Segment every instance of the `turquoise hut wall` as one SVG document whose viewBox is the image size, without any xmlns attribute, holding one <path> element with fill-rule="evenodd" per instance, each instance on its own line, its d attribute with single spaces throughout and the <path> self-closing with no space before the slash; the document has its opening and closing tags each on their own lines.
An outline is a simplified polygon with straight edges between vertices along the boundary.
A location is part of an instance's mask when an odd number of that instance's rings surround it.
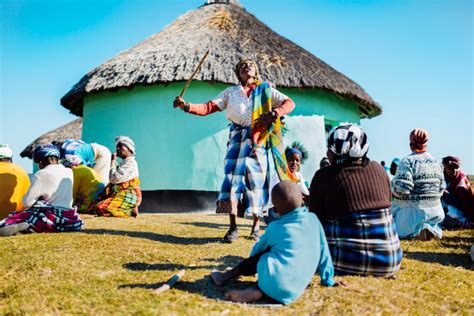
<svg viewBox="0 0 474 316">
<path fill-rule="evenodd" d="M 127 135 L 135 139 L 137 150 L 137 161 L 141 172 L 142 190 L 197 190 L 218 191 L 223 175 L 223 162 L 228 134 L 225 113 L 216 113 L 207 117 L 197 117 L 172 108 L 172 101 L 183 87 L 184 83 L 172 83 L 168 85 L 148 86 L 137 86 L 131 90 L 121 89 L 116 92 L 105 92 L 87 95 L 84 100 L 83 123 L 83 139 L 87 142 L 98 142 L 114 150 L 114 138 L 118 135 Z M 279 89 L 293 99 L 297 106 L 292 115 L 323 115 L 330 124 L 347 121 L 360 124 L 359 108 L 355 102 L 340 98 L 332 93 L 321 90 L 307 89 Z M 193 82 L 185 95 L 186 99 L 191 102 L 207 102 L 228 86 L 220 83 Z"/>
</svg>

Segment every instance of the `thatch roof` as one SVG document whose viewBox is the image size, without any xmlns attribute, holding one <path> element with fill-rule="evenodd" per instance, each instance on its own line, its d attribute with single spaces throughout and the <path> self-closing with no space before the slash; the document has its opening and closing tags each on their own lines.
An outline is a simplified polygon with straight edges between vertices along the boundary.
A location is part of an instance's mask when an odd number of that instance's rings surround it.
<svg viewBox="0 0 474 316">
<path fill-rule="evenodd" d="M 81 139 L 82 135 L 82 117 L 75 120 L 57 128 L 41 136 L 36 139 L 25 148 L 20 154 L 21 157 L 25 157 L 32 158 L 33 151 L 35 147 L 39 144 L 43 144 L 50 143 L 53 141 L 63 141 L 67 139 Z"/>
<path fill-rule="evenodd" d="M 363 117 L 373 117 L 381 113 L 381 108 L 359 85 L 304 49 L 287 39 L 277 34 L 238 4 L 237 0 L 226 1 L 212 1 L 181 16 L 163 30 L 131 48 L 126 50 L 88 73 L 61 99 L 61 104 L 75 114 L 81 116 L 83 109 L 83 100 L 86 94 L 97 93 L 104 91 L 115 91 L 121 88 L 132 88 L 137 85 L 154 85 L 187 80 L 208 48 L 211 52 L 194 80 L 234 84 L 238 83 L 233 66 L 243 57 L 249 57 L 255 60 L 259 66 L 262 79 L 270 81 L 278 87 L 297 88 L 317 88 L 333 92 L 342 97 L 351 99 L 358 103 Z"/>
</svg>

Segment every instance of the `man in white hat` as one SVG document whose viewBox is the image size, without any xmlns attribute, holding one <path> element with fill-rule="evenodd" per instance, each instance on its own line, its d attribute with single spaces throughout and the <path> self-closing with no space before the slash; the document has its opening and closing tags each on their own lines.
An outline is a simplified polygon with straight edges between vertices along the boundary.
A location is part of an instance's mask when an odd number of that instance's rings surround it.
<svg viewBox="0 0 474 316">
<path fill-rule="evenodd" d="M 25 170 L 18 165 L 12 162 L 13 153 L 9 146 L 4 144 L 0 144 L 0 220 L 6 217 L 8 213 L 24 209 L 21 200 L 28 190 L 30 183 L 29 178 Z"/>
</svg>

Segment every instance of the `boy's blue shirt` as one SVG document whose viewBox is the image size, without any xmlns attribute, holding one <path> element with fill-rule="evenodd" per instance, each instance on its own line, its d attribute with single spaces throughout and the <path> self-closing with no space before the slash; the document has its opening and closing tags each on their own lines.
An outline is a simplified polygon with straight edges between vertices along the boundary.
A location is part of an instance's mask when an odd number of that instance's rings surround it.
<svg viewBox="0 0 474 316">
<path fill-rule="evenodd" d="M 265 294 L 285 304 L 289 304 L 300 296 L 311 280 L 316 271 L 321 277 L 321 284 L 328 286 L 334 285 L 334 268 L 322 225 L 315 214 L 311 213 L 304 207 L 300 207 L 282 216 L 270 223 L 265 232 L 254 246 L 251 252 L 251 256 L 268 250 L 260 259 L 257 265 L 258 285 Z"/>
</svg>

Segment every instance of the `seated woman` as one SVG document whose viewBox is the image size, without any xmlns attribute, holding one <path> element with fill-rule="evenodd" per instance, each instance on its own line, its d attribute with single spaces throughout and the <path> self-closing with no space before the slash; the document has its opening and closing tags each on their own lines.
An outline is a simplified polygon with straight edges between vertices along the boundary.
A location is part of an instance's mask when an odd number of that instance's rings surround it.
<svg viewBox="0 0 474 316">
<path fill-rule="evenodd" d="M 112 160 L 110 174 L 110 182 L 107 186 L 94 205 L 91 205 L 90 212 L 102 216 L 122 217 L 123 218 L 132 216 L 135 217 L 138 215 L 138 207 L 141 202 L 142 195 L 140 187 L 139 174 L 137 163 L 135 159 L 135 145 L 132 139 L 126 136 L 120 136 L 115 138 L 116 146 L 116 152 L 112 156 Z M 121 162 L 117 164 L 116 160 L 117 156 L 121 158 Z"/>
<path fill-rule="evenodd" d="M 394 178 L 392 180 L 392 190 L 394 198 L 393 203 L 392 210 L 398 234 L 402 238 L 416 238 L 422 240 L 429 240 L 433 235 L 440 239 L 442 238 L 442 231 L 440 225 L 445 217 L 440 198 L 445 187 L 444 183 L 443 168 L 441 164 L 427 152 L 427 146 L 429 135 L 427 131 L 417 128 L 412 131 L 410 135 L 410 148 L 412 153 L 401 160 Z"/>
<path fill-rule="evenodd" d="M 100 175 L 93 169 L 82 164 L 82 160 L 81 157 L 74 155 L 66 155 L 63 161 L 63 165 L 72 169 L 74 178 L 73 191 L 73 204 L 79 213 L 86 213 L 94 201 L 98 198 L 100 193 L 104 190 L 105 186 L 101 179 Z"/>
<path fill-rule="evenodd" d="M 80 230 L 83 224 L 76 211 L 72 206 L 73 198 L 72 199 L 73 177 L 72 171 L 59 163 L 59 150 L 54 146 L 50 144 L 36 146 L 33 155 L 34 161 L 39 164 L 39 171 L 35 174 L 30 187 L 23 200 L 23 205 L 27 208 L 23 211 L 10 213 L 4 220 L 0 221 L 0 235 L 7 236 L 20 232 L 24 233 L 29 232 L 59 232 L 76 231 Z"/>
<path fill-rule="evenodd" d="M 8 145 L 0 144 L 0 220 L 4 219 L 10 212 L 23 210 L 22 199 L 26 193 L 30 185 L 30 181 L 27 173 L 18 165 L 12 162 L 13 153 Z"/>
<path fill-rule="evenodd" d="M 345 274 L 368 275 L 384 277 L 391 277 L 400 269 L 402 254 L 400 243 L 390 210 L 391 202 L 391 196 L 389 178 L 383 167 L 378 163 L 367 158 L 369 143 L 365 133 L 360 127 L 353 125 L 344 125 L 333 128 L 329 133 L 327 157 L 329 158 L 331 165 L 320 169 L 316 172 L 310 186 L 310 198 L 309 209 L 317 215 L 323 225 L 335 268 L 336 274 Z"/>
<path fill-rule="evenodd" d="M 443 158 L 444 175 L 447 187 L 442 197 L 442 202 L 446 215 L 443 226 L 447 228 L 462 227 L 471 228 L 469 227 L 474 227 L 474 196 L 470 184 L 470 182 L 466 175 L 460 170 L 461 161 L 458 157 L 448 156 Z"/>
</svg>

